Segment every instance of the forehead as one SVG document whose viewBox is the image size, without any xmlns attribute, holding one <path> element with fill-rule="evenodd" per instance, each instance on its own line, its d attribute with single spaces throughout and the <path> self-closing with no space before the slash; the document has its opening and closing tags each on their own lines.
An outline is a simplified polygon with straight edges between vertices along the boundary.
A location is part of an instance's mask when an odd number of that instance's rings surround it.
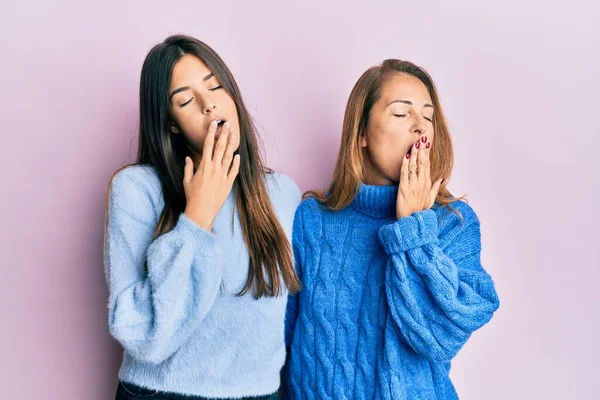
<svg viewBox="0 0 600 400">
<path fill-rule="evenodd" d="M 202 81 L 204 77 L 211 73 L 211 72 L 204 62 L 194 55 L 186 54 L 174 65 L 171 81 L 171 87 L 178 87 L 184 84 L 190 84 L 195 81 L 199 80 Z"/>
<path fill-rule="evenodd" d="M 387 104 L 392 101 L 397 100 L 405 100 L 412 101 L 415 106 L 418 106 L 427 103 L 432 104 L 430 95 L 425 85 L 417 78 L 411 75 L 405 74 L 397 74 L 387 81 L 382 91 L 382 95 L 381 99 Z"/>
</svg>

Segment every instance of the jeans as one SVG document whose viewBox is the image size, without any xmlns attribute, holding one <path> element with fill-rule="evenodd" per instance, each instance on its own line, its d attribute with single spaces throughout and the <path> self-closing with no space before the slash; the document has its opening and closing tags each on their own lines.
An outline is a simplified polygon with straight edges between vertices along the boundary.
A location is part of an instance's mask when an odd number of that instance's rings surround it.
<svg viewBox="0 0 600 400">
<path fill-rule="evenodd" d="M 115 400 L 141 400 L 145 399 L 158 400 L 279 400 L 278 392 L 268 395 L 252 397 L 247 397 L 231 399 L 217 398 L 209 398 L 197 396 L 187 396 L 179 394 L 161 392 L 153 390 L 141 388 L 133 384 L 121 381 L 117 388 Z"/>
</svg>

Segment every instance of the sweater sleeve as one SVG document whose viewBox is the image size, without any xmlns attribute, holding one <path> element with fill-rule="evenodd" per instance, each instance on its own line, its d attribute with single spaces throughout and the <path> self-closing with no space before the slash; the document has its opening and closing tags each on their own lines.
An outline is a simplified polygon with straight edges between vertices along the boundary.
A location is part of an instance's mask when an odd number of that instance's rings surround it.
<svg viewBox="0 0 600 400">
<path fill-rule="evenodd" d="M 462 347 L 473 332 L 488 322 L 500 304 L 491 278 L 482 267 L 480 261 L 480 225 L 473 211 L 465 205 L 464 224 L 455 216 L 445 216 L 453 219 L 453 226 L 446 230 L 450 236 L 443 246 L 438 239 L 438 220 L 435 211 L 427 210 L 419 212 L 382 227 L 379 232 L 379 238 L 389 258 L 386 270 L 386 294 L 392 317 L 400 333 L 416 353 L 435 362 L 445 362 L 453 358 Z"/>
<path fill-rule="evenodd" d="M 186 342 L 209 312 L 218 294 L 223 268 L 219 261 L 220 252 L 214 236 L 181 214 L 174 229 L 153 240 L 153 235 L 158 219 L 153 198 L 160 189 L 160 182 L 154 177 L 157 185 L 150 185 L 147 176 L 134 175 L 136 169 L 127 168 L 115 176 L 109 187 L 104 259 L 106 276 L 109 288 L 109 327 L 111 333 L 130 355 L 141 361 L 153 364 L 161 363 L 173 354 Z"/>
</svg>

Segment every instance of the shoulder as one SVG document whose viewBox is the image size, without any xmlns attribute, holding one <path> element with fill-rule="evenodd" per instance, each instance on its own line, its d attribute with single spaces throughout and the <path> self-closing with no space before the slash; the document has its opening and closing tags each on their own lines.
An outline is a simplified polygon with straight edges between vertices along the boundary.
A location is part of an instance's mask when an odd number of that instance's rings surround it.
<svg viewBox="0 0 600 400">
<path fill-rule="evenodd" d="M 474 209 L 465 201 L 460 200 L 453 202 L 448 206 L 439 206 L 435 209 L 437 216 L 440 237 L 446 237 L 450 238 L 454 237 L 462 232 L 466 229 L 479 231 L 479 219 Z"/>
<path fill-rule="evenodd" d="M 298 186 L 292 178 L 282 173 L 272 171 L 266 174 L 267 187 L 272 201 L 282 199 L 287 202 L 291 202 L 295 207 L 300 203 L 302 195 Z"/>
<path fill-rule="evenodd" d="M 458 200 L 450 204 L 450 209 L 447 207 L 442 207 L 447 209 L 444 212 L 452 214 L 455 218 L 463 220 L 465 224 L 479 223 L 479 218 L 474 210 L 466 201 L 462 200 Z M 461 215 L 459 216 L 452 212 L 452 208 Z"/>
<path fill-rule="evenodd" d="M 308 197 L 301 202 L 296 211 L 294 221 L 295 219 L 295 228 L 302 229 L 306 226 L 314 227 L 318 221 L 320 221 L 323 215 L 322 214 L 330 211 L 326 210 L 316 198 L 312 197 Z"/>
<path fill-rule="evenodd" d="M 136 203 L 149 200 L 153 203 L 157 203 L 161 199 L 162 193 L 162 185 L 159 177 L 154 168 L 148 165 L 131 165 L 121 169 L 113 175 L 108 185 L 108 199 L 113 205 L 120 206 L 131 203 Z"/>
<path fill-rule="evenodd" d="M 312 197 L 308 197 L 302 201 L 298 209 L 298 213 L 302 213 L 308 217 L 312 216 L 313 217 L 320 213 L 327 212 L 325 208 L 316 198 Z"/>
</svg>

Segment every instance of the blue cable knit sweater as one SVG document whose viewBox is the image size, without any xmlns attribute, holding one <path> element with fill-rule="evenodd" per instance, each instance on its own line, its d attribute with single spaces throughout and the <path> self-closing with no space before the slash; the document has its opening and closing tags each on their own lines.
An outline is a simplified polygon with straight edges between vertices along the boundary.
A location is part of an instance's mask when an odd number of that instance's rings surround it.
<svg viewBox="0 0 600 400">
<path fill-rule="evenodd" d="M 493 281 L 480 264 L 480 229 L 478 220 L 472 209 L 464 202 L 452 203 L 464 219 L 441 207 L 415 213 L 409 217 L 397 219 L 395 211 L 397 187 L 362 185 L 359 193 L 351 205 L 338 212 L 324 210 L 314 198 L 304 201 L 297 210 L 294 223 L 293 242 L 297 268 L 303 285 L 302 291 L 288 301 L 286 317 L 286 344 L 291 347 L 286 369 L 287 394 L 290 399 L 399 399 L 457 399 L 457 394 L 449 378 L 450 362 L 474 331 L 489 321 L 499 304 Z"/>
<path fill-rule="evenodd" d="M 160 181 L 154 169 L 148 166 L 135 166 L 124 169 L 114 177 L 110 188 L 105 249 L 105 267 L 109 290 L 109 330 L 124 348 L 123 362 L 119 374 L 120 379 L 146 388 L 182 394 L 221 398 L 265 395 L 276 391 L 280 383 L 280 371 L 285 359 L 284 320 L 288 291 L 284 288 L 285 296 L 255 300 L 251 293 L 241 297 L 235 295 L 243 288 L 248 276 L 249 258 L 242 234 L 238 215 L 234 210 L 234 197 L 232 192 L 214 221 L 212 232 L 206 231 L 182 214 L 173 230 L 153 240 L 153 234 L 164 205 Z M 284 175 L 267 174 L 267 188 L 275 210 L 286 233 L 290 239 L 294 213 L 300 201 L 300 193 L 295 183 Z"/>
</svg>

